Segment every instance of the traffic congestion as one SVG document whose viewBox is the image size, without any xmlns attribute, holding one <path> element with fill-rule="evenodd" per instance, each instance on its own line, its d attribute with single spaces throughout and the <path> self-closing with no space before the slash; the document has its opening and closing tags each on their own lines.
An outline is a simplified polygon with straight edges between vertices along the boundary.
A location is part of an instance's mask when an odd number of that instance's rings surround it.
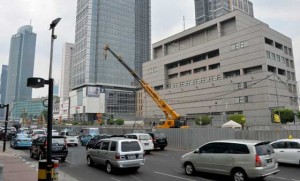
<svg viewBox="0 0 300 181">
<path fill-rule="evenodd" d="M 52 136 L 52 158 L 60 160 L 60 169 L 65 172 L 80 178 L 92 174 L 96 181 L 97 176 L 104 175 L 113 180 L 127 180 L 136 176 L 139 180 L 145 180 L 156 177 L 166 177 L 163 179 L 190 180 L 221 180 L 223 179 L 237 181 L 262 179 L 269 180 L 290 180 L 294 181 L 299 180 L 299 174 L 295 170 L 299 169 L 300 163 L 300 139 L 293 138 L 285 139 L 281 139 L 270 143 L 270 142 L 255 140 L 217 140 L 200 145 L 193 150 L 179 150 L 168 147 L 167 137 L 162 132 L 136 133 L 131 133 L 123 135 L 116 135 L 100 134 L 99 128 L 83 128 L 79 133 L 70 129 L 52 130 L 60 134 Z M 11 132 L 11 138 L 7 137 L 10 147 L 21 154 L 32 163 L 46 158 L 47 134 L 43 134 L 44 129 L 34 129 L 21 128 Z M 81 176 L 75 171 L 80 168 L 88 171 L 86 172 L 80 172 Z M 153 171 L 148 173 L 149 169 Z"/>
</svg>

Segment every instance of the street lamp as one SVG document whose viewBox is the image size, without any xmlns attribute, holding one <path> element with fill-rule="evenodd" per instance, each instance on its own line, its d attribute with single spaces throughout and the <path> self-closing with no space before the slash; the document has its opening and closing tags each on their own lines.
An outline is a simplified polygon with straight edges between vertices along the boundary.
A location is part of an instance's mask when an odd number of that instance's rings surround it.
<svg viewBox="0 0 300 181">
<path fill-rule="evenodd" d="M 5 124 L 4 139 L 3 148 L 3 152 L 5 152 L 6 147 L 6 143 L 7 129 L 8 120 L 9 108 L 9 104 L 3 105 L 5 104 L 0 104 L 0 108 L 5 108 L 6 106 L 6 115 Z"/>
<path fill-rule="evenodd" d="M 62 18 L 58 18 L 54 20 L 53 20 L 51 24 L 50 25 L 50 29 L 48 30 L 52 30 L 51 39 L 50 57 L 49 76 L 49 80 L 45 80 L 41 78 L 34 77 L 30 78 L 28 78 L 27 83 L 27 87 L 37 88 L 44 87 L 45 83 L 49 85 L 48 94 L 48 111 L 47 130 L 47 144 L 50 146 L 47 146 L 47 163 L 46 176 L 48 181 L 52 181 L 52 170 L 53 166 L 52 161 L 52 129 L 53 109 L 53 83 L 54 81 L 52 77 L 52 71 L 53 51 L 53 47 L 54 41 L 57 37 L 54 33 L 55 28 L 61 19 Z"/>
</svg>

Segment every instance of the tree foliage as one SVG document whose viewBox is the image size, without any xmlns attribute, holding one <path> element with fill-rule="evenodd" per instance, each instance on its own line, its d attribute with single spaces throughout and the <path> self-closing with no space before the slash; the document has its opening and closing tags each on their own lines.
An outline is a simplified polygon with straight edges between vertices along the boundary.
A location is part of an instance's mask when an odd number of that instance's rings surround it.
<svg viewBox="0 0 300 181">
<path fill-rule="evenodd" d="M 198 125 L 207 125 L 211 124 L 211 117 L 210 117 L 206 115 L 205 116 L 197 117 L 195 120 L 195 124 Z"/>
<path fill-rule="evenodd" d="M 274 113 L 279 115 L 281 123 L 284 124 L 288 123 L 289 122 L 294 122 L 294 118 L 295 120 L 294 115 L 295 115 L 293 111 L 294 110 L 288 109 L 278 109 L 274 110 Z"/>
<path fill-rule="evenodd" d="M 227 119 L 229 120 L 227 121 L 232 120 L 242 125 L 243 127 L 246 122 L 245 116 L 242 114 L 231 114 L 233 115 L 229 115 Z"/>
<path fill-rule="evenodd" d="M 119 125 L 123 125 L 124 124 L 124 120 L 120 118 L 115 120 L 115 124 Z"/>
</svg>

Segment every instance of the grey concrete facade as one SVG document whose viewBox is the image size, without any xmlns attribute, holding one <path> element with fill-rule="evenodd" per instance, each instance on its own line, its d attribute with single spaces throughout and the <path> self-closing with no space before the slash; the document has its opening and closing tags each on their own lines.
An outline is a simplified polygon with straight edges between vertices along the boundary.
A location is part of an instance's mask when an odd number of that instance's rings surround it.
<svg viewBox="0 0 300 181">
<path fill-rule="evenodd" d="M 267 125 L 272 124 L 271 117 L 271 110 L 277 107 L 283 107 L 294 110 L 298 110 L 296 81 L 291 39 L 272 29 L 266 24 L 239 11 L 234 11 L 225 15 L 162 40 L 153 44 L 153 59 L 143 64 L 143 78 L 158 91 L 161 96 L 182 116 L 189 118 L 204 114 L 213 116 L 213 125 L 219 125 L 225 122 L 228 115 L 236 113 L 241 113 L 245 115 L 247 125 Z M 143 101 L 143 116 L 146 118 L 163 118 L 163 114 L 147 94 Z"/>
</svg>

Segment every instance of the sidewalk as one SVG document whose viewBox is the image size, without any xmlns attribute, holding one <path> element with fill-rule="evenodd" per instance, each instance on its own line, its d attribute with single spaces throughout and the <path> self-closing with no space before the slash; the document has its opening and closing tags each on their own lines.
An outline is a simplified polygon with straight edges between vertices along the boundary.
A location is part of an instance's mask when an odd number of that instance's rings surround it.
<svg viewBox="0 0 300 181">
<path fill-rule="evenodd" d="M 5 151 L 7 152 L 2 152 L 2 148 L 0 154 L 0 164 L 4 165 L 3 166 L 3 173 L 2 178 L 1 177 L 1 172 L 0 174 L 0 181 L 2 181 L 1 178 L 4 181 L 21 181 L 19 180 L 26 181 L 37 181 L 38 179 L 38 173 L 35 167 L 32 166 L 28 164 L 21 159 L 14 155 L 11 151 L 7 150 Z"/>
<path fill-rule="evenodd" d="M 35 165 L 18 156 L 14 151 L 14 150 L 9 147 L 9 143 L 10 142 L 6 143 L 6 150 L 7 151 L 3 152 L 3 143 L 4 142 L 0 141 L 0 181 L 37 181 L 38 179 L 38 163 Z M 60 181 L 78 181 L 77 179 L 70 176 L 59 170 L 59 174 L 58 179 Z M 2 171 L 1 169 L 1 164 L 3 167 Z"/>
</svg>

